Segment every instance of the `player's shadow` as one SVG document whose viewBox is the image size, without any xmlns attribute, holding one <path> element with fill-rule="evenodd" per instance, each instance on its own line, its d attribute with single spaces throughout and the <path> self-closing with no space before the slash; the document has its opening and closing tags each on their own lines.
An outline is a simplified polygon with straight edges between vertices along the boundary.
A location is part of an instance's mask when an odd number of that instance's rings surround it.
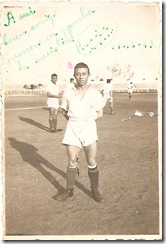
<svg viewBox="0 0 166 244">
<path fill-rule="evenodd" d="M 19 118 L 20 120 L 35 126 L 41 129 L 48 131 L 50 131 L 49 128 L 43 125 L 38 122 L 34 121 L 33 119 L 27 118 L 26 118 L 19 116 Z"/>
<path fill-rule="evenodd" d="M 104 110 L 103 114 L 107 114 L 110 115 L 112 113 L 105 111 Z"/>
<path fill-rule="evenodd" d="M 7 139 L 9 140 L 11 146 L 17 150 L 20 154 L 23 160 L 23 161 L 27 162 L 39 171 L 57 190 L 57 194 L 52 198 L 56 199 L 56 197 L 65 191 L 64 187 L 62 187 L 59 183 L 52 175 L 52 174 L 43 167 L 44 166 L 54 171 L 60 175 L 65 179 L 66 179 L 66 173 L 53 165 L 50 163 L 44 158 L 39 154 L 37 153 L 38 149 L 32 145 L 24 142 L 19 141 L 14 138 L 11 137 Z M 86 194 L 91 197 L 91 192 L 87 189 L 80 183 L 76 180 L 75 183 L 76 186 L 80 189 Z"/>
</svg>

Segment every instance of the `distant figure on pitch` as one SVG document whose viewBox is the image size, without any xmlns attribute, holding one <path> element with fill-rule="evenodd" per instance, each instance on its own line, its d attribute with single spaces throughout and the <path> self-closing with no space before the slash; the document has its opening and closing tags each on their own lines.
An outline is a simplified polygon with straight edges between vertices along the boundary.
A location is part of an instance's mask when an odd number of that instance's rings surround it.
<svg viewBox="0 0 166 244">
<path fill-rule="evenodd" d="M 59 107 L 59 98 L 61 98 L 61 96 L 59 90 L 59 86 L 57 85 L 57 81 L 58 77 L 57 74 L 52 74 L 51 77 L 51 81 L 48 85 L 47 90 L 47 103 L 49 110 L 49 120 L 50 130 L 51 132 L 55 132 L 62 131 L 62 129 L 57 129 L 57 119 Z"/>
<path fill-rule="evenodd" d="M 133 91 L 134 85 L 133 87 L 133 82 L 131 80 L 127 87 L 128 88 L 128 92 L 129 100 L 131 100 L 131 98 Z"/>
<path fill-rule="evenodd" d="M 74 78 L 70 78 L 70 85 L 71 89 L 73 86 L 74 88 L 76 84 Z"/>
<path fill-rule="evenodd" d="M 129 101 L 130 99 L 131 101 L 131 97 L 133 92 L 134 85 L 133 87 L 133 82 L 130 80 L 133 79 L 134 73 L 135 72 L 131 69 L 131 65 L 128 65 L 127 68 L 127 70 L 124 76 L 125 79 L 128 84 L 127 86 L 128 90 Z"/>
<path fill-rule="evenodd" d="M 105 99 L 105 105 L 108 99 L 110 106 L 110 112 L 111 114 L 115 114 L 113 104 L 113 90 L 112 79 L 107 79 L 106 84 L 104 87 L 103 91 L 102 92 L 103 95 Z"/>
</svg>

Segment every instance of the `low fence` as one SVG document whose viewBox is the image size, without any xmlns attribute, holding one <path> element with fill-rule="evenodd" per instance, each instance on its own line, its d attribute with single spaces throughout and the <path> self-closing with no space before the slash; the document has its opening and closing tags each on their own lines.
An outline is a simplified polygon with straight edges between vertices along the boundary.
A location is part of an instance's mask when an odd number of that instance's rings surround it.
<svg viewBox="0 0 166 244">
<path fill-rule="evenodd" d="M 157 92 L 157 84 L 144 84 L 138 83 L 140 84 L 134 84 L 133 91 L 134 92 Z M 124 83 L 122 84 L 113 84 L 113 90 L 116 92 L 128 92 L 128 88 L 126 83 L 125 85 Z M 92 86 L 101 91 L 102 90 L 104 85 L 102 84 L 96 84 L 92 85 Z"/>
<path fill-rule="evenodd" d="M 42 94 L 46 94 L 46 90 L 34 89 L 9 89 L 11 90 L 7 90 L 3 93 L 6 95 L 29 95 Z"/>
<path fill-rule="evenodd" d="M 14 88 L 6 89 L 4 93 L 6 95 L 31 95 L 42 94 L 46 94 L 46 87 L 38 89 L 22 89 L 16 88 L 12 87 Z M 134 84 L 133 92 L 138 92 L 136 93 L 143 92 L 157 92 L 157 84 L 143 84 L 139 83 L 141 84 Z M 126 92 L 128 91 L 127 84 L 114 84 L 114 91 L 117 92 Z M 100 83 L 101 84 L 91 84 L 91 86 L 99 90 L 100 92 L 103 88 L 104 84 Z M 65 87 L 64 83 L 63 85 L 60 85 L 60 90 L 63 92 L 65 88 Z"/>
</svg>

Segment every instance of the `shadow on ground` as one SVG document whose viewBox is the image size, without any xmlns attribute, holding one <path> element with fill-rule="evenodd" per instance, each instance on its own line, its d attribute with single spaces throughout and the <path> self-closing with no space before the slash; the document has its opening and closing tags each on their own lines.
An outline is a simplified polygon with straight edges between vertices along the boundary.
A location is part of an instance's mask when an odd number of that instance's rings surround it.
<svg viewBox="0 0 166 244">
<path fill-rule="evenodd" d="M 57 194 L 53 197 L 56 201 L 56 197 L 63 193 L 65 191 L 64 187 L 61 186 L 57 180 L 53 177 L 51 173 L 46 170 L 46 169 L 42 167 L 45 166 L 49 169 L 53 170 L 64 178 L 66 179 L 66 173 L 53 165 L 50 163 L 44 158 L 39 154 L 37 153 L 38 149 L 32 145 L 24 142 L 19 141 L 14 138 L 11 137 L 7 139 L 9 140 L 11 146 L 17 150 L 20 154 L 23 160 L 23 161 L 27 162 L 39 171 L 57 190 Z M 76 186 L 80 189 L 86 194 L 90 197 L 92 198 L 91 193 L 89 190 L 84 187 L 84 185 L 83 185 L 76 180 L 75 183 Z"/>
<path fill-rule="evenodd" d="M 40 123 L 33 120 L 29 118 L 25 118 L 20 116 L 19 117 L 20 120 L 35 126 L 43 130 L 49 131 L 51 130 L 47 127 L 41 124 Z"/>
</svg>

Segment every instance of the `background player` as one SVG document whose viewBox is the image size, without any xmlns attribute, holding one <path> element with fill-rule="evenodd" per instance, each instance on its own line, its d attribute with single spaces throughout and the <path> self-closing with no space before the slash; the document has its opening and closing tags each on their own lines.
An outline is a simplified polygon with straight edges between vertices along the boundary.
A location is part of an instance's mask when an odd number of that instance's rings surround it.
<svg viewBox="0 0 166 244">
<path fill-rule="evenodd" d="M 106 83 L 103 90 L 102 89 L 102 93 L 105 99 L 105 104 L 107 103 L 107 99 L 110 105 L 110 112 L 111 114 L 115 114 L 113 104 L 114 106 L 113 101 L 113 88 L 112 79 L 107 79 Z"/>
<path fill-rule="evenodd" d="M 47 103 L 49 110 L 49 121 L 50 131 L 53 132 L 62 131 L 62 129 L 57 129 L 57 121 L 59 106 L 59 98 L 61 98 L 61 96 L 59 90 L 59 86 L 57 85 L 57 81 L 58 77 L 57 74 L 52 74 L 51 77 L 51 83 L 50 81 L 47 87 Z"/>
<path fill-rule="evenodd" d="M 129 100 L 130 100 L 132 95 L 134 86 L 133 87 L 133 82 L 131 80 L 127 87 L 128 88 L 128 92 Z"/>
</svg>

